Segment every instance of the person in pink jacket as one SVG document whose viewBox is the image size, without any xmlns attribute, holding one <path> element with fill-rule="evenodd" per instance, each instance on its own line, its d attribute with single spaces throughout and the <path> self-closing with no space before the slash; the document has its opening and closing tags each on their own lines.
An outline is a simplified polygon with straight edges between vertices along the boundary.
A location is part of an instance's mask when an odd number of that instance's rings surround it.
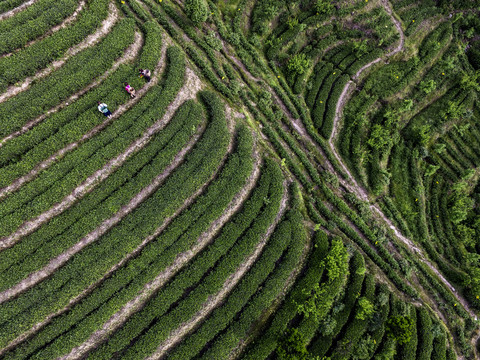
<svg viewBox="0 0 480 360">
<path fill-rule="evenodd" d="M 136 94 L 135 96 L 135 89 L 126 82 L 124 83 L 125 87 L 125 90 L 130 94 L 131 98 L 135 98 Z"/>
</svg>

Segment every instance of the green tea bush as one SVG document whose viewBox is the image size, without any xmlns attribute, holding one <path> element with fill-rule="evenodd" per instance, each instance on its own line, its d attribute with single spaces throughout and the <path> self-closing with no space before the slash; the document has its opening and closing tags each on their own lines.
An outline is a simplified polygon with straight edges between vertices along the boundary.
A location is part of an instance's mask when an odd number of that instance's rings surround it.
<svg viewBox="0 0 480 360">
<path fill-rule="evenodd" d="M 208 16 L 208 11 L 207 6 L 204 0 L 185 0 L 185 12 L 190 19 L 194 24 L 194 25 L 198 26 L 205 22 Z"/>
</svg>

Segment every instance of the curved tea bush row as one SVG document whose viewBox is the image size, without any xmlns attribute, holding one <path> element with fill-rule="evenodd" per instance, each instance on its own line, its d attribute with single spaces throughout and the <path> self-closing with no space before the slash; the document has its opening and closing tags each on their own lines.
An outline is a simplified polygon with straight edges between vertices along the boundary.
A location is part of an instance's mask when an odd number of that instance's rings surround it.
<svg viewBox="0 0 480 360">
<path fill-rule="evenodd" d="M 298 263 L 299 258 L 306 240 L 305 230 L 301 224 L 302 217 L 298 210 L 291 210 L 286 217 L 278 226 L 267 245 L 260 259 L 256 261 L 254 265 L 226 300 L 194 333 L 190 335 L 173 351 L 168 355 L 169 359 L 189 359 L 196 356 L 200 352 L 202 359 L 218 359 L 227 358 L 232 349 L 238 344 L 239 340 L 244 338 L 251 326 L 268 307 L 278 295 L 288 277 Z"/>
<path fill-rule="evenodd" d="M 377 48 L 367 54 L 364 55 L 357 59 L 346 68 L 345 71 L 348 74 L 352 76 L 356 75 L 356 74 L 363 66 L 380 57 L 384 54 L 382 50 Z"/>
<path fill-rule="evenodd" d="M 2 218 L 5 225 L 3 234 L 7 234 L 8 229 L 12 229 L 21 224 L 25 220 L 48 209 L 52 204 L 62 199 L 90 174 L 102 167 L 113 157 L 119 155 L 136 139 L 143 135 L 146 128 L 163 116 L 168 104 L 172 101 L 183 84 L 185 71 L 183 56 L 179 48 L 172 48 L 168 51 L 170 64 L 166 77 L 167 83 L 160 92 L 150 92 L 135 106 L 107 129 L 101 132 L 74 151 L 70 153 L 61 161 L 43 173 L 37 178 L 0 203 L 0 213 L 9 214 Z M 83 167 L 83 172 L 71 171 L 75 164 Z M 63 186 L 52 187 L 56 179 Z M 27 203 L 31 204 L 27 207 L 23 205 Z"/>
<path fill-rule="evenodd" d="M 432 320 L 427 311 L 424 307 L 418 309 L 417 313 L 418 315 L 418 341 L 417 354 L 416 359 L 423 360 L 430 359 L 433 348 L 433 344 L 434 336 L 432 330 Z"/>
<path fill-rule="evenodd" d="M 99 99 L 107 103 L 112 110 L 125 102 L 128 97 L 121 85 L 125 80 L 132 78 L 137 71 L 136 67 L 122 64 L 117 70 L 98 86 L 88 92 L 79 99 L 61 110 L 49 116 L 36 126 L 24 134 L 10 140 L 0 148 L 0 158 L 4 159 L 3 166 L 0 170 L 0 176 L 3 180 L 2 184 L 6 184 L 27 173 L 39 162 L 47 158 L 70 143 L 78 141 L 90 130 L 97 125 L 99 120 L 98 111 L 95 105 Z M 161 38 L 157 27 L 152 27 L 146 35 L 145 44 L 136 64 L 149 65 L 144 67 L 153 69 L 152 63 L 158 63 L 161 49 Z M 132 81 L 136 89 L 144 85 L 144 81 Z"/>
<path fill-rule="evenodd" d="M 350 314 L 353 310 L 358 298 L 360 297 L 365 276 L 365 262 L 363 257 L 359 252 L 355 252 L 350 262 L 350 274 L 349 281 L 345 288 L 345 295 L 342 301 L 344 307 L 334 315 L 333 319 L 335 320 L 336 324 L 332 333 L 326 336 L 319 334 L 318 338 L 313 340 L 309 348 L 311 353 L 321 357 L 326 354 L 328 350 L 332 345 L 334 340 L 340 333 L 343 327 L 348 321 Z"/>
<path fill-rule="evenodd" d="M 94 291 L 92 295 L 82 301 L 77 309 L 77 325 L 66 334 L 62 334 L 35 356 L 46 358 L 56 357 L 63 352 L 67 352 L 74 345 L 78 345 L 85 341 L 91 332 L 102 325 L 114 312 L 119 310 L 119 305 L 134 298 L 146 283 L 154 279 L 156 275 L 173 261 L 178 254 L 187 250 L 192 246 L 199 235 L 208 229 L 212 221 L 220 215 L 244 183 L 252 167 L 252 139 L 248 129 L 239 130 L 239 143 L 235 152 L 230 156 L 225 166 L 217 177 L 207 188 L 204 194 L 197 198 L 195 202 L 189 208 L 183 212 L 155 239 L 148 243 L 141 253 L 115 272 L 110 279 L 107 279 L 99 289 Z M 93 312 L 83 314 L 83 319 L 79 319 L 81 309 L 87 304 L 93 305 L 93 300 L 103 298 L 104 302 Z M 71 318 L 73 314 L 69 314 L 64 320 Z"/>
<path fill-rule="evenodd" d="M 365 332 L 370 321 L 370 318 L 362 319 L 358 317 L 359 309 L 358 301 L 354 318 L 346 325 L 342 331 L 342 336 L 337 339 L 335 348 L 332 351 L 332 360 L 337 359 L 348 359 L 352 357 L 353 349 L 361 337 Z M 373 275 L 368 274 L 365 279 L 364 289 L 362 295 L 362 299 L 368 300 L 372 305 L 374 301 L 375 285 L 375 280 Z"/>
<path fill-rule="evenodd" d="M 134 39 L 134 21 L 125 18 L 117 24 L 102 42 L 95 46 L 87 49 L 67 61 L 64 66 L 32 86 L 26 91 L 0 104 L 0 136 L 7 136 L 11 131 L 19 130 L 26 121 L 35 117 L 59 103 L 75 92 L 86 86 L 94 78 L 102 74 L 109 69 L 115 60 L 121 56 Z"/>
<path fill-rule="evenodd" d="M 445 334 L 443 334 L 434 338 L 433 349 L 431 356 L 431 360 L 446 360 L 447 358 L 447 342 Z"/>
<path fill-rule="evenodd" d="M 109 341 L 106 347 L 111 349 L 100 358 L 110 358 L 110 353 L 113 345 L 119 346 L 116 351 L 122 350 L 122 358 L 138 358 L 138 353 L 142 356 L 148 356 L 174 330 L 192 317 L 202 306 L 209 296 L 213 296 L 220 290 L 228 276 L 234 272 L 254 249 L 277 214 L 282 196 L 282 187 L 281 172 L 276 164 L 267 164 L 264 181 L 268 183 L 264 193 L 269 200 L 269 204 L 265 204 L 265 198 L 257 198 L 261 193 L 254 191 L 251 200 L 243 211 L 237 214 L 232 220 L 231 225 L 226 225 L 214 242 L 199 254 L 161 290 L 151 299 L 141 311 L 132 316 L 114 338 L 116 342 Z M 98 358 L 94 352 L 91 358 Z M 239 225 L 238 229 L 233 225 Z"/>
<path fill-rule="evenodd" d="M 149 69 L 153 72 L 157 65 L 159 61 L 159 57 L 162 44 L 162 35 L 163 31 L 156 22 L 152 21 L 147 21 L 143 26 L 145 33 L 145 42 L 142 48 L 140 56 L 138 62 L 136 66 L 142 69 Z"/>
<path fill-rule="evenodd" d="M 418 343 L 418 335 L 417 310 L 412 304 L 409 308 L 409 316 L 413 321 L 414 326 L 413 327 L 411 336 L 410 341 L 405 344 L 399 345 L 398 344 L 397 351 L 399 359 L 403 359 L 405 360 L 412 359 L 416 359 L 416 354 Z"/>
<path fill-rule="evenodd" d="M 5 342 L 24 331 L 47 315 L 65 306 L 69 299 L 76 296 L 87 286 L 98 280 L 110 268 L 133 250 L 169 216 L 193 193 L 205 183 L 219 165 L 228 145 L 229 135 L 221 101 L 213 93 L 206 93 L 202 96 L 207 105 L 211 119 L 202 139 L 186 157 L 182 165 L 178 167 L 152 195 L 124 218 L 122 222 L 96 241 L 88 246 L 46 280 L 6 303 L 0 309 L 0 338 Z"/>
<path fill-rule="evenodd" d="M 308 92 L 307 96 L 305 97 L 305 101 L 307 105 L 312 110 L 314 105 L 315 105 L 318 94 L 323 82 L 329 73 L 330 74 L 333 70 L 333 65 L 330 63 L 319 62 L 316 66 L 311 78 L 310 79 L 311 83 L 311 88 Z M 315 76 L 313 79 L 313 74 Z"/>
<path fill-rule="evenodd" d="M 278 172 L 272 172 L 274 164 L 268 160 L 262 169 L 260 178 L 250 197 L 245 203 L 241 211 L 233 216 L 230 222 L 225 225 L 216 239 L 195 259 L 172 280 L 171 284 L 161 291 L 165 294 L 175 294 L 177 288 L 180 294 L 191 284 L 197 283 L 202 277 L 203 272 L 198 269 L 207 269 L 211 267 L 221 255 L 229 250 L 248 228 L 255 227 L 255 223 L 260 219 L 265 222 L 265 213 L 270 211 L 269 207 L 276 207 L 272 204 L 265 204 L 265 200 L 271 193 L 270 189 L 276 183 L 281 181 L 281 174 Z M 130 338 L 135 338 L 137 326 L 142 323 L 142 318 L 137 315 L 133 315 L 129 321 L 111 337 L 109 341 L 93 351 L 90 357 L 109 359 L 116 349 L 122 349 L 130 342 Z M 188 227 L 188 223 L 180 216 L 175 222 L 184 227 Z M 275 173 L 278 178 L 272 178 Z M 192 266 L 196 264 L 202 268 Z M 171 233 L 175 235 L 175 230 Z M 175 229 L 174 225 L 171 230 Z M 147 326 L 148 322 L 143 325 Z M 260 226 L 260 230 L 264 228 Z"/>
<path fill-rule="evenodd" d="M 336 106 L 342 92 L 345 86 L 350 79 L 350 75 L 343 74 L 335 83 L 328 97 L 327 107 L 322 124 L 320 131 L 321 135 L 328 139 L 330 138 L 333 130 L 335 113 L 336 111 Z"/>
<path fill-rule="evenodd" d="M 321 129 L 323 124 L 324 118 L 324 114 L 329 96 L 331 90 L 333 85 L 342 72 L 337 69 L 333 69 L 328 75 L 323 82 L 319 91 L 317 95 L 316 100 L 311 110 L 312 121 L 317 129 Z"/>
<path fill-rule="evenodd" d="M 129 202 L 134 195 L 149 184 L 172 161 L 174 157 L 185 145 L 192 133 L 192 129 L 197 127 L 202 118 L 201 108 L 190 100 L 180 107 L 168 125 L 159 133 L 139 152 L 135 154 L 121 167 L 93 191 L 69 209 L 11 248 L 5 250 L 0 259 L 0 272 L 5 280 L 2 289 L 8 288 L 32 272 L 46 265 L 50 259 L 60 254 L 97 227 L 105 220 L 114 215 L 116 211 Z"/>
<path fill-rule="evenodd" d="M 23 11 L 8 19 L 4 20 L 0 23 L 0 54 L 5 54 L 15 49 L 23 47 L 31 40 L 43 35 L 48 29 L 62 22 L 63 19 L 72 14 L 78 5 L 78 1 L 74 0 L 46 0 L 42 2 L 40 1 Z"/>
<path fill-rule="evenodd" d="M 367 336 L 370 336 L 374 343 L 373 352 L 375 352 L 382 343 L 382 342 L 386 340 L 387 336 L 385 333 L 386 329 L 385 323 L 390 313 L 390 291 L 386 285 L 380 283 L 377 287 L 377 295 L 375 303 L 376 307 L 376 314 L 374 314 L 376 320 L 375 325 L 369 327 L 368 331 Z M 384 299 L 382 303 L 382 298 Z"/>
<path fill-rule="evenodd" d="M 50 62 L 60 57 L 71 47 L 81 41 L 101 25 L 101 22 L 108 16 L 108 0 L 91 0 L 86 3 L 85 9 L 79 15 L 77 21 L 63 29 L 25 48 L 19 50 L 8 57 L 0 58 L 0 91 L 11 85 L 32 75 L 39 69 L 46 67 Z"/>
<path fill-rule="evenodd" d="M 69 4 L 68 2 L 61 1 L 57 2 L 50 0 L 39 0 L 30 5 L 17 13 L 15 15 L 5 19 L 0 23 L 0 35 L 8 34 L 8 32 L 25 24 L 36 19 L 41 18 L 41 16 L 49 12 L 54 12 L 51 10 L 58 10 L 56 6 L 58 4 Z M 75 3 L 70 1 L 70 5 L 72 12 L 75 7 Z M 27 36 L 29 34 L 24 34 Z"/>
<path fill-rule="evenodd" d="M 0 13 L 3 13 L 7 11 L 17 7 L 21 5 L 26 0 L 2 0 L 4 1 L 0 2 Z"/>
</svg>

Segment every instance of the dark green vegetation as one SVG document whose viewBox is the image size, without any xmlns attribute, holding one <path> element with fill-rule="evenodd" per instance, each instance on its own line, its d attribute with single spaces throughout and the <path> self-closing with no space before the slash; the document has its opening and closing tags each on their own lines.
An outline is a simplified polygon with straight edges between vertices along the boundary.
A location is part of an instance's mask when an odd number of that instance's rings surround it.
<svg viewBox="0 0 480 360">
<path fill-rule="evenodd" d="M 480 4 L 474 0 L 231 0 L 36 0 L 0 0 L 0 175 L 0 359 L 299 359 L 474 359 L 479 357 L 480 267 Z M 106 118 L 97 109 L 97 101 L 106 102 L 114 117 Z M 122 83 L 129 82 L 137 91 L 135 100 L 126 93 Z M 152 70 L 151 82 L 138 76 L 138 68 Z"/>
</svg>

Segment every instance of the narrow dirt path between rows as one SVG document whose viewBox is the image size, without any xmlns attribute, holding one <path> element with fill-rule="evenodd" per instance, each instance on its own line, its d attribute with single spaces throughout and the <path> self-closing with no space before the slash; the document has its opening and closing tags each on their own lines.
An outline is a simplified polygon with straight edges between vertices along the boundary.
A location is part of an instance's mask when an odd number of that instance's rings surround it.
<svg viewBox="0 0 480 360">
<path fill-rule="evenodd" d="M 9 86 L 5 92 L 0 95 L 0 103 L 5 101 L 14 96 L 28 89 L 33 82 L 47 76 L 65 64 L 67 60 L 81 51 L 96 44 L 104 37 L 108 34 L 113 26 L 119 18 L 119 11 L 113 3 L 110 3 L 109 10 L 109 15 L 106 20 L 102 23 L 102 27 L 83 41 L 67 51 L 64 57 L 51 63 L 45 68 L 39 71 L 34 75 L 25 79 L 22 84 Z M 4 139 L 1 139 L 0 144 L 4 142 Z"/>
<path fill-rule="evenodd" d="M 180 104 L 189 99 L 194 99 L 198 88 L 202 86 L 198 77 L 188 67 L 186 70 L 186 79 L 181 91 L 174 100 L 167 108 L 164 116 L 153 125 L 139 138 L 132 143 L 124 152 L 112 159 L 104 166 L 86 179 L 83 183 L 73 190 L 71 194 L 67 196 L 61 201 L 45 212 L 21 225 L 15 232 L 0 240 L 0 250 L 11 246 L 18 241 L 24 236 L 34 231 L 43 224 L 67 209 L 86 194 L 90 192 L 101 182 L 105 179 L 127 160 L 132 154 L 140 150 L 151 140 L 152 136 L 162 129 L 171 118 Z"/>
<path fill-rule="evenodd" d="M 53 164 L 61 159 L 69 152 L 73 150 L 86 141 L 94 136 L 136 104 L 151 87 L 158 83 L 159 79 L 159 75 L 163 70 L 166 51 L 166 46 L 163 46 L 161 52 L 161 60 L 156 67 L 152 81 L 148 83 L 137 92 L 137 97 L 133 99 L 129 99 L 126 103 L 119 106 L 114 112 L 112 118 L 106 118 L 103 122 L 96 126 L 86 133 L 77 141 L 69 144 L 55 153 L 45 160 L 39 163 L 28 173 L 18 178 L 9 185 L 0 190 L 0 200 L 4 198 L 11 193 L 19 189 L 21 186 L 35 178 L 40 172 L 48 168 Z M 126 62 L 136 57 L 141 47 L 141 36 L 138 32 L 137 41 L 127 50 L 125 54 L 113 67 L 117 67 Z M 105 79 L 113 68 L 108 71 L 105 75 Z M 98 85 L 100 78 L 95 83 Z"/>
<path fill-rule="evenodd" d="M 50 29 L 44 34 L 36 39 L 32 40 L 27 43 L 21 48 L 17 50 L 7 54 L 0 55 L 0 58 L 8 57 L 14 54 L 18 51 L 22 49 L 32 45 L 37 42 L 47 37 L 60 30 L 65 28 L 74 21 L 75 21 L 79 14 L 83 9 L 86 4 L 86 0 L 81 0 L 74 12 L 61 23 Z"/>
<path fill-rule="evenodd" d="M 257 322 L 259 324 L 264 324 L 271 317 L 265 318 L 264 314 L 268 311 L 268 314 L 273 314 L 277 311 L 286 295 L 295 283 L 298 277 L 306 265 L 307 259 L 311 249 L 312 244 L 313 234 L 307 234 L 307 240 L 298 263 L 294 268 L 284 284 L 282 291 L 278 293 L 278 294 L 267 309 L 265 309 Z M 237 344 L 230 353 L 227 360 L 233 360 L 238 358 L 249 344 L 255 339 L 254 331 L 252 332 L 247 332 L 247 336 L 238 340 Z M 313 226 L 307 225 L 304 221 L 305 229 L 313 228 Z M 257 329 L 261 327 L 256 325 Z M 257 330 L 257 334 L 261 331 Z"/>
<path fill-rule="evenodd" d="M 287 181 L 285 180 L 283 184 L 283 194 L 279 211 L 273 223 L 269 227 L 257 245 L 254 251 L 242 264 L 235 272 L 229 276 L 223 285 L 222 290 L 208 300 L 202 305 L 202 309 L 195 314 L 190 320 L 182 325 L 171 333 L 168 339 L 158 346 L 157 350 L 150 356 L 145 359 L 150 360 L 155 360 L 164 358 L 168 350 L 180 342 L 188 333 L 217 307 L 222 303 L 227 296 L 239 282 L 258 258 L 283 215 L 286 209 L 288 201 L 288 196 Z"/>
<path fill-rule="evenodd" d="M 162 287 L 184 266 L 195 256 L 210 243 L 220 230 L 240 208 L 253 189 L 258 179 L 260 172 L 261 157 L 257 150 L 254 151 L 255 163 L 252 172 L 246 182 L 246 185 L 235 196 L 222 215 L 211 224 L 208 230 L 199 236 L 195 245 L 189 250 L 183 253 L 178 254 L 173 263 L 164 270 L 153 280 L 145 285 L 136 297 L 127 303 L 104 324 L 101 329 L 95 332 L 81 345 L 75 348 L 66 356 L 59 358 L 62 360 L 79 359 L 83 357 L 90 351 L 101 343 L 110 335 L 124 324 L 132 314 L 141 309 L 148 300 Z M 229 145 L 228 153 L 232 152 L 233 144 L 233 140 Z M 157 237 L 166 226 L 162 226 L 160 231 L 156 231 L 155 237 Z"/>
<path fill-rule="evenodd" d="M 1 303 L 15 296 L 38 283 L 54 273 L 59 268 L 67 262 L 72 257 L 86 246 L 95 241 L 117 224 L 155 191 L 178 165 L 182 162 L 185 156 L 194 145 L 200 135 L 197 135 L 189 141 L 188 145 L 179 152 L 175 157 L 174 161 L 146 187 L 133 197 L 128 204 L 124 206 L 112 217 L 104 221 L 100 226 L 69 249 L 52 260 L 42 269 L 31 274 L 25 279 L 13 287 L 0 293 L 0 303 Z M 144 147 L 150 140 L 152 136 L 164 128 L 169 122 L 180 105 L 186 100 L 195 98 L 196 92 L 185 92 L 181 95 L 179 94 L 172 104 L 170 104 L 164 116 L 148 129 L 141 138 L 137 139 L 125 152 L 109 162 L 105 167 L 97 172 L 95 177 L 88 179 L 69 196 L 64 200 L 58 208 L 63 211 L 70 206 L 79 198 L 92 190 L 93 186 L 108 176 L 127 159 L 130 155 Z M 185 90 L 194 81 L 192 76 L 187 76 L 187 80 L 185 84 Z M 50 219 L 48 210 L 43 216 L 43 221 L 47 221 Z M 39 222 L 39 224 L 32 224 L 32 228 L 37 227 L 44 222 Z M 58 210 L 51 212 L 56 214 Z"/>
<path fill-rule="evenodd" d="M 4 20 L 13 16 L 17 13 L 25 9 L 29 6 L 34 4 L 34 3 L 38 1 L 39 0 L 30 0 L 26 2 L 13 9 L 10 10 L 2 14 L 0 14 L 0 21 Z"/>
<path fill-rule="evenodd" d="M 332 152 L 342 168 L 348 176 L 351 184 L 344 184 L 347 188 L 358 196 L 363 200 L 369 202 L 367 191 L 358 184 L 339 155 L 334 144 L 337 135 L 339 130 L 339 125 L 344 106 L 352 92 L 351 85 L 354 84 L 353 81 L 349 81 L 344 88 L 338 101 L 336 106 L 336 110 L 334 120 L 334 129 L 328 142 Z M 395 236 L 403 242 L 409 249 L 417 254 L 420 260 L 424 263 L 438 276 L 442 283 L 452 291 L 457 299 L 471 316 L 476 317 L 475 312 L 468 306 L 468 302 L 461 296 L 457 293 L 455 289 L 436 268 L 432 264 L 426 257 L 421 249 L 414 245 L 412 241 L 401 234 L 394 224 L 385 215 L 376 204 L 370 204 L 370 209 L 376 213 L 388 226 L 394 232 Z M 385 56 L 390 57 L 403 50 L 405 38 L 400 22 L 394 16 L 388 0 L 381 0 L 382 5 L 391 18 L 400 35 L 400 40 L 398 46 Z M 362 72 L 372 65 L 382 60 L 382 58 L 378 58 L 361 68 L 354 78 L 358 78 Z"/>
<path fill-rule="evenodd" d="M 134 43 L 128 48 L 120 59 L 114 63 L 112 67 L 96 80 L 85 88 L 74 94 L 65 101 L 54 107 L 42 115 L 26 123 L 20 130 L 16 131 L 0 140 L 0 147 L 2 147 L 7 141 L 23 134 L 52 114 L 62 109 L 70 104 L 91 89 L 97 86 L 102 82 L 114 71 L 122 64 L 132 60 L 136 57 L 141 46 L 138 42 L 138 36 L 137 34 Z M 107 20 L 102 28 L 111 27 L 111 25 L 107 26 L 108 22 Z M 117 18 L 113 17 L 112 16 L 111 21 L 116 21 Z M 92 40 L 93 44 L 96 40 Z"/>
<path fill-rule="evenodd" d="M 193 203 L 198 196 L 204 192 L 204 191 L 215 177 L 215 174 L 206 182 L 193 194 L 170 216 L 166 218 L 162 225 L 155 230 L 153 234 L 144 239 L 140 245 L 134 250 L 123 258 L 120 262 L 116 264 L 105 273 L 103 277 L 85 289 L 77 296 L 69 301 L 66 307 L 50 315 L 44 320 L 36 324 L 29 330 L 18 337 L 10 343 L 3 349 L 0 350 L 0 357 L 7 351 L 12 349 L 30 337 L 53 320 L 56 317 L 68 311 L 77 303 L 92 292 L 96 288 L 108 278 L 116 271 L 131 259 L 139 254 L 146 245 L 160 235 L 169 224 L 182 212 Z M 220 169 L 223 165 L 225 158 L 218 168 Z M 231 144 L 227 153 L 231 152 Z"/>
</svg>

